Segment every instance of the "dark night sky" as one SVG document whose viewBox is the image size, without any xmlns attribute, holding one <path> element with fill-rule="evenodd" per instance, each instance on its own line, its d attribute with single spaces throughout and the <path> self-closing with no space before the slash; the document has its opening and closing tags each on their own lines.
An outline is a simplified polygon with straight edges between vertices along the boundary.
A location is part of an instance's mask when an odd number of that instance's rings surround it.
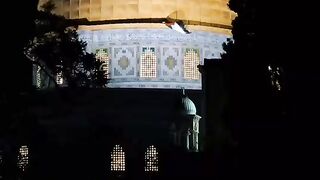
<svg viewBox="0 0 320 180">
<path fill-rule="evenodd" d="M 279 127 L 275 133 L 271 132 L 268 134 L 259 134 L 255 137 L 251 137 L 247 142 L 251 143 L 255 140 L 259 141 L 259 137 L 267 140 L 267 144 L 247 144 L 241 149 L 239 160 L 244 161 L 251 156 L 246 152 L 251 152 L 250 148 L 255 148 L 255 145 L 260 145 L 258 153 L 265 154 L 264 158 L 257 164 L 252 164 L 246 167 L 254 167 L 259 165 L 267 169 L 271 168 L 271 172 L 276 177 L 276 172 L 282 172 L 284 179 L 295 171 L 300 171 L 305 179 L 317 165 L 312 163 L 316 158 L 319 133 L 319 128 L 317 121 L 319 121 L 319 102 L 320 83 L 319 66 L 314 66 L 317 64 L 318 56 L 313 56 L 319 51 L 313 49 L 318 46 L 315 38 L 318 34 L 316 24 L 320 20 L 312 20 L 319 9 L 311 10 L 319 6 L 314 6 L 304 1 L 295 2 L 273 0 L 267 5 L 260 9 L 260 14 L 267 24 L 261 24 L 266 33 L 268 29 L 274 33 L 267 34 L 262 39 L 271 40 L 275 44 L 275 48 L 274 55 L 282 57 L 286 61 L 287 73 L 288 93 L 286 97 L 288 108 L 288 119 L 284 122 L 277 124 Z M 23 47 L 23 39 L 27 39 L 32 29 L 29 22 L 33 19 L 32 9 L 36 7 L 29 1 L 24 0 L 20 1 L 9 1 L 3 2 L 3 9 L 0 14 L 2 18 L 1 26 L 2 40 L 2 48 L 0 77 L 3 84 L 1 88 L 15 89 L 23 86 L 24 78 L 28 78 L 24 63 L 21 61 L 12 61 L 23 56 L 17 51 Z M 272 156 L 271 160 L 281 159 L 281 166 L 277 165 L 277 161 L 272 162 L 267 158 Z M 7 75 L 14 69 L 16 77 Z M 5 13 L 4 9 L 12 10 Z M 270 51 L 274 50 L 271 46 Z M 275 170 L 273 167 L 280 168 Z"/>
</svg>

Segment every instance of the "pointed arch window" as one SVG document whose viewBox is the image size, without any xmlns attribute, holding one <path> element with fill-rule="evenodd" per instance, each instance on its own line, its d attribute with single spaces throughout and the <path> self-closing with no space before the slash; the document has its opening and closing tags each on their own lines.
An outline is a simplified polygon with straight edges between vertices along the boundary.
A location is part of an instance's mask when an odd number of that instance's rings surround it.
<svg viewBox="0 0 320 180">
<path fill-rule="evenodd" d="M 29 150 L 28 146 L 24 145 L 19 148 L 18 160 L 17 165 L 20 170 L 25 171 L 29 163 Z"/>
<path fill-rule="evenodd" d="M 125 160 L 125 153 L 123 149 L 120 145 L 115 145 L 115 146 L 112 151 L 111 154 L 111 171 L 113 171 L 124 172 L 126 167 Z"/>
<path fill-rule="evenodd" d="M 105 76 L 108 77 L 109 75 L 109 60 L 110 62 L 109 56 L 108 49 L 97 49 L 96 52 L 96 59 L 102 63 L 100 69 L 100 71 L 103 71 Z"/>
<path fill-rule="evenodd" d="M 145 153 L 145 171 L 148 172 L 158 172 L 159 170 L 159 162 L 158 151 L 155 146 L 152 145 L 148 147 Z"/>
<path fill-rule="evenodd" d="M 270 77 L 272 87 L 278 92 L 281 91 L 282 87 L 281 80 L 281 68 L 279 66 L 273 65 L 268 65 L 268 69 Z"/>
<path fill-rule="evenodd" d="M 197 66 L 200 64 L 200 57 L 199 50 L 195 49 L 191 49 L 187 48 L 184 57 L 184 78 L 188 80 L 199 80 L 200 78 L 200 73 Z"/>
<path fill-rule="evenodd" d="M 151 47 L 152 48 L 147 47 L 143 47 L 142 50 L 140 66 L 140 77 L 145 78 L 156 78 L 157 74 L 157 60 L 155 48 Z"/>
</svg>

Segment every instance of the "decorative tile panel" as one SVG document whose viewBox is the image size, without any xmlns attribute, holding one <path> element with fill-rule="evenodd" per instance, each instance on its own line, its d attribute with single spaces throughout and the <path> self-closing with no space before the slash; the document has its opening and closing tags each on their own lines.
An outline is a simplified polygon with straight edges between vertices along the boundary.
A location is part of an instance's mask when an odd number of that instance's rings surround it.
<svg viewBox="0 0 320 180">
<path fill-rule="evenodd" d="M 185 88 L 186 89 L 202 89 L 201 76 L 196 65 L 203 64 L 204 58 L 211 59 L 217 59 L 223 51 L 222 45 L 229 36 L 210 32 L 196 31 L 187 35 L 176 32 L 170 29 L 110 29 L 108 30 L 95 30 L 97 31 L 83 30 L 79 31 L 80 38 L 86 41 L 90 47 L 86 49 L 91 52 L 91 49 L 108 49 L 110 78 L 109 87 L 114 88 L 154 88 L 177 89 Z"/>
</svg>

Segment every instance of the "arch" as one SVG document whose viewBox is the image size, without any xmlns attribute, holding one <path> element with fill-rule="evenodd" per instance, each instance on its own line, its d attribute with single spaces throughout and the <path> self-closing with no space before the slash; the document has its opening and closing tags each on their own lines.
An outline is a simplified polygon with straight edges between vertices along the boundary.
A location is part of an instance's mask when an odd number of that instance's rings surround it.
<svg viewBox="0 0 320 180">
<path fill-rule="evenodd" d="M 125 153 L 123 149 L 120 145 L 115 145 L 111 153 L 111 171 L 125 172 L 124 171 L 126 170 L 125 157 Z"/>
<path fill-rule="evenodd" d="M 17 165 L 20 170 L 25 171 L 29 163 L 29 149 L 27 145 L 22 145 L 19 149 L 18 160 Z"/>
<path fill-rule="evenodd" d="M 143 47 L 142 50 L 140 66 L 140 77 L 145 78 L 156 78 L 157 74 L 157 61 L 155 49 L 154 47 Z"/>
<path fill-rule="evenodd" d="M 195 49 L 193 49 L 187 48 L 184 57 L 184 78 L 188 80 L 199 80 L 200 78 L 200 73 L 197 66 L 200 64 L 200 57 L 199 50 Z"/>
<path fill-rule="evenodd" d="M 145 172 L 158 172 L 159 170 L 159 154 L 157 148 L 154 146 L 152 145 L 148 147 L 145 153 Z"/>
<path fill-rule="evenodd" d="M 110 62 L 109 56 L 108 49 L 97 49 L 96 52 L 96 59 L 102 63 L 99 70 L 104 72 L 104 76 L 109 77 L 109 60 Z"/>
</svg>

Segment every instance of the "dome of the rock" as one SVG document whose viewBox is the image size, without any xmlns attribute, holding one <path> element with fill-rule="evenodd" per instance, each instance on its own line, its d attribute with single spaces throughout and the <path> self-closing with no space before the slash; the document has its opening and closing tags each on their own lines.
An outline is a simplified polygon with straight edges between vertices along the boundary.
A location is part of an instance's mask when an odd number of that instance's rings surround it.
<svg viewBox="0 0 320 180">
<path fill-rule="evenodd" d="M 228 6 L 228 0 L 52 0 L 56 7 L 53 12 L 69 19 L 78 19 L 79 25 L 78 31 L 81 39 L 87 41 L 87 51 L 95 53 L 98 59 L 105 62 L 103 70 L 107 70 L 110 79 L 108 86 L 114 88 L 136 88 L 187 89 L 202 89 L 201 76 L 197 66 L 203 63 L 204 59 L 219 59 L 223 50 L 222 45 L 227 39 L 231 37 L 231 23 L 236 14 L 230 10 Z M 176 22 L 181 22 L 184 30 L 174 31 Z M 39 5 L 39 9 L 48 0 L 40 0 Z"/>
</svg>

